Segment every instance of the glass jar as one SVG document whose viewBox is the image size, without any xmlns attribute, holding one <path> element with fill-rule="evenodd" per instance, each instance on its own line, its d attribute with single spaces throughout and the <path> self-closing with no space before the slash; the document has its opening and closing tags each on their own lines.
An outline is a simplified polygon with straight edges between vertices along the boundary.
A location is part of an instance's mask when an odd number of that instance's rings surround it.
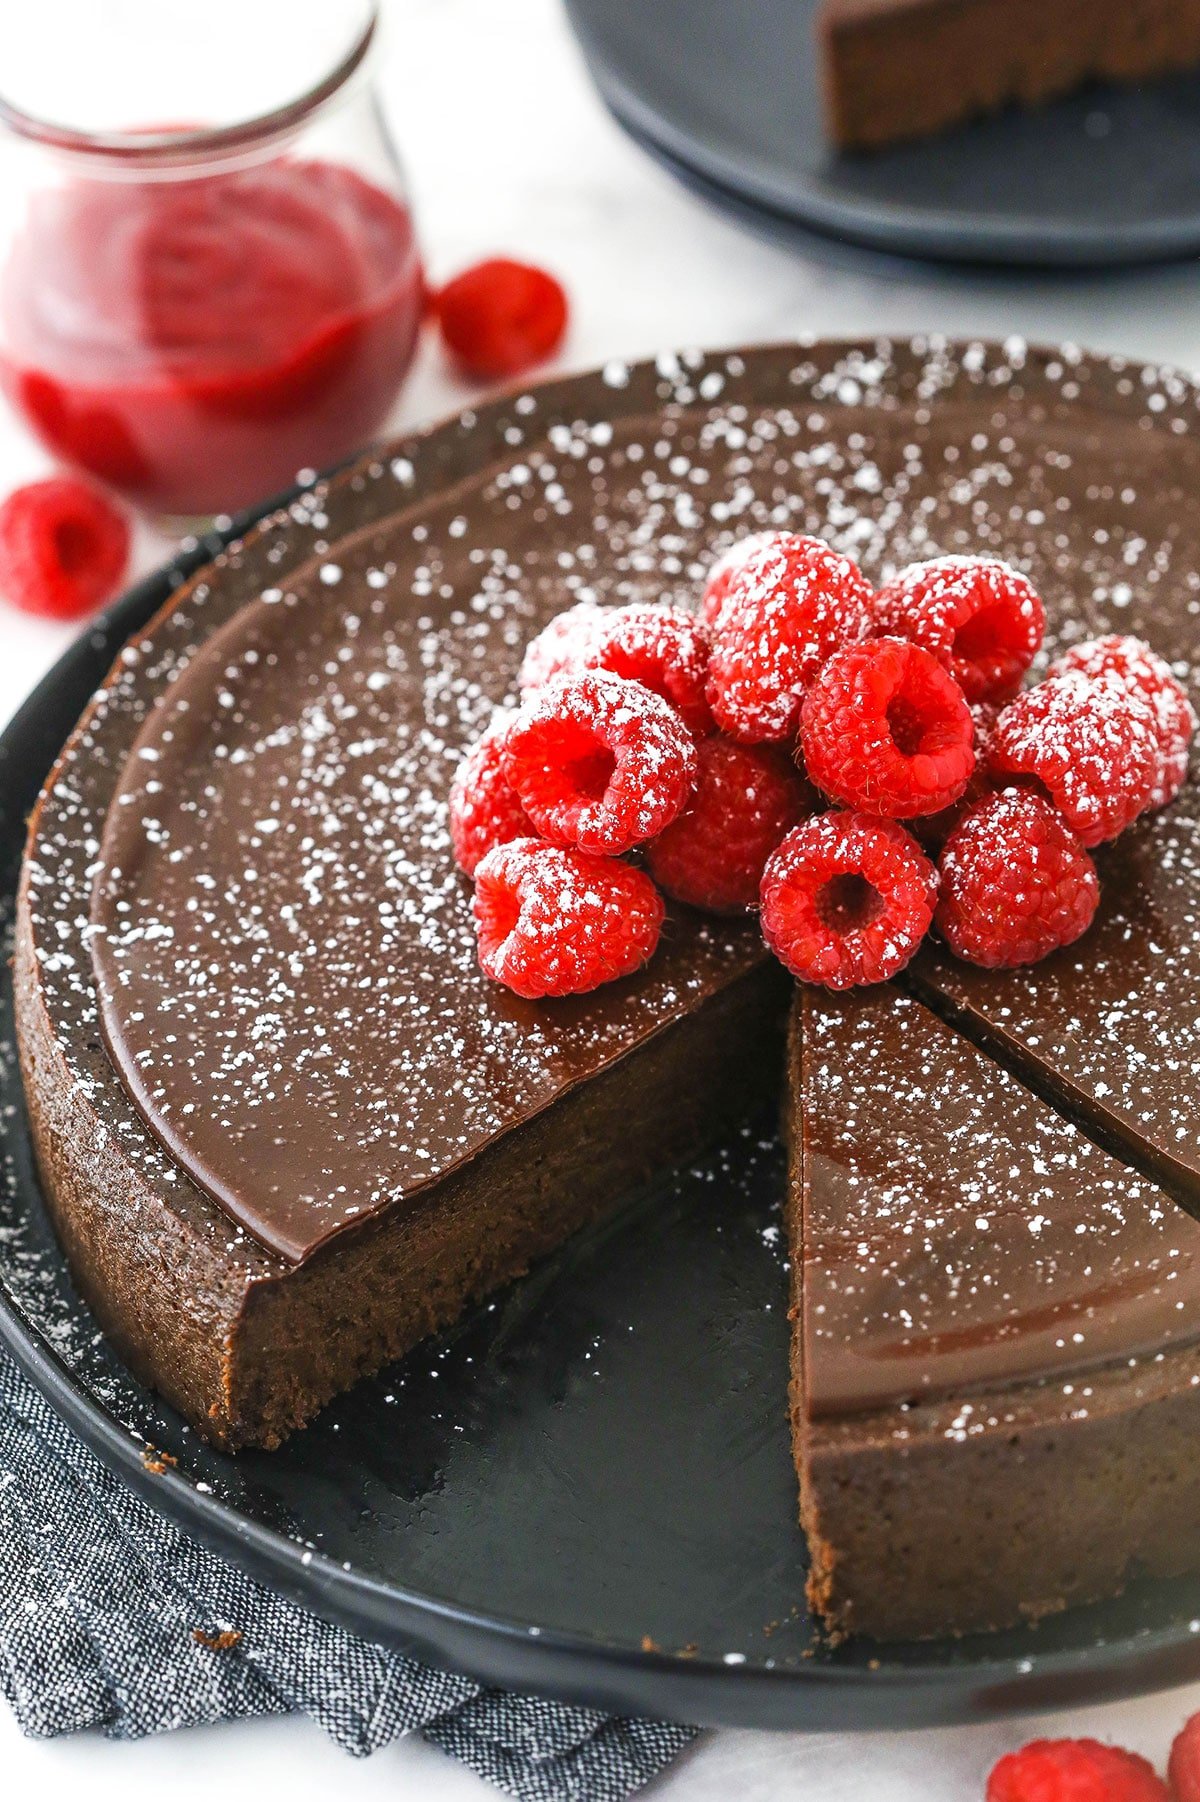
<svg viewBox="0 0 1200 1802">
<path fill-rule="evenodd" d="M 50 450 L 159 516 L 194 517 L 237 510 L 286 486 L 302 467 L 321 468 L 348 455 L 381 428 L 412 360 L 424 302 L 421 261 L 400 168 L 370 75 L 378 27 L 376 0 L 203 0 L 202 7 L 149 0 L 40 0 L 27 19 L 6 20 L 0 80 L 0 387 Z"/>
</svg>

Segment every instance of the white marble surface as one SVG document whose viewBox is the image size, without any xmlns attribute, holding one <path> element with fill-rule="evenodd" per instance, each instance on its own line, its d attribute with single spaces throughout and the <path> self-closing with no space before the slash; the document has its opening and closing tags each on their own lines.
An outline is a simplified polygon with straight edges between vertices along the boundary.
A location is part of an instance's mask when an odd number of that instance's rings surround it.
<svg viewBox="0 0 1200 1802">
<path fill-rule="evenodd" d="M 682 191 L 616 130 L 589 87 L 554 0 L 393 0 L 385 62 L 385 98 L 407 160 L 434 278 L 494 249 L 541 258 L 564 276 L 576 307 L 563 364 L 569 367 L 686 344 L 715 345 L 786 337 L 800 330 L 841 333 L 935 329 L 969 334 L 1063 339 L 1200 368 L 1200 309 L 1196 266 L 1091 278 L 1033 280 L 871 264 L 815 242 L 803 255 L 759 240 Z M 122 1746 L 87 1736 L 51 1744 L 25 1742 L 0 1708 L 0 1794 L 85 1793 L 94 1802 L 167 1787 L 177 1800 L 286 1793 L 295 1798 L 402 1796 L 429 1802 L 482 1802 L 491 1791 L 419 1741 L 399 1745 L 354 1766 L 302 1720 L 248 1723 Z M 736 1792 L 742 1802 L 972 1802 L 994 1757 L 1035 1730 L 1032 1722 L 1008 1721 L 979 1729 L 866 1736 L 774 1735 L 728 1732 L 707 1736 L 652 1792 L 666 1802 L 715 1802 Z M 1200 1702 L 1196 1689 L 1051 1719 L 1035 1729 L 1118 1737 L 1161 1762 L 1176 1724 Z M 0 716 L 7 717 L 67 640 L 63 630 L 0 612 Z M 397 411 L 398 424 L 429 420 L 467 398 L 429 346 Z M 45 469 L 44 459 L 11 419 L 0 417 L 0 491 Z M 137 547 L 140 568 L 152 567 L 165 543 L 143 529 Z"/>
</svg>

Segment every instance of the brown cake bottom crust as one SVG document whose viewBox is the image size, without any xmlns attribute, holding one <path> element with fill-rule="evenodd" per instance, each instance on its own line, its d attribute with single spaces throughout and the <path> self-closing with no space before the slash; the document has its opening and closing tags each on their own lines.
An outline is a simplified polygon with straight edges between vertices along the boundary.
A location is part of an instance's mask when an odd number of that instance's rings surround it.
<svg viewBox="0 0 1200 1802">
<path fill-rule="evenodd" d="M 123 1359 L 222 1448 L 275 1447 L 338 1394 L 458 1317 L 465 1305 L 511 1280 L 589 1221 L 607 1213 L 668 1167 L 695 1156 L 747 1113 L 777 1081 L 788 987 L 778 966 L 765 962 L 440 1182 L 408 1210 L 396 1210 L 343 1233 L 301 1265 L 291 1264 L 244 1239 L 228 1249 L 215 1205 L 190 1197 L 211 1216 L 201 1222 L 145 1181 L 102 1129 L 71 1077 L 43 1007 L 28 905 L 20 907 L 14 974 L 22 1071 L 43 1192 L 77 1285 Z"/>
</svg>

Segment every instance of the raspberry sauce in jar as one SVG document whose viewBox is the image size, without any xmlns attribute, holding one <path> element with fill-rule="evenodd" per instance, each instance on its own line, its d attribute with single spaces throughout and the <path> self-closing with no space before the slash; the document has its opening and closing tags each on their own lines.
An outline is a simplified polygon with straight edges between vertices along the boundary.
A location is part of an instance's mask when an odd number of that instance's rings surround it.
<svg viewBox="0 0 1200 1802">
<path fill-rule="evenodd" d="M 24 120 L 43 142 L 0 257 L 0 388 L 54 455 L 97 476 L 152 513 L 182 518 L 234 511 L 286 487 L 302 467 L 325 467 L 350 454 L 382 426 L 411 362 L 425 299 L 420 255 L 395 159 L 367 90 L 343 91 L 360 70 L 375 26 L 371 11 L 365 33 L 316 93 L 250 124 L 84 135 Z M 335 131 L 321 115 L 337 99 Z"/>
</svg>

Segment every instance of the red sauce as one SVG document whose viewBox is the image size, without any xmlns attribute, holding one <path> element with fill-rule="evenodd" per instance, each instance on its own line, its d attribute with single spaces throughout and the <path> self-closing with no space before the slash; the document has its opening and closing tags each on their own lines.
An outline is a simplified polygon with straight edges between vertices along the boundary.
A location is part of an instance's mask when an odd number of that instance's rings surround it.
<svg viewBox="0 0 1200 1802">
<path fill-rule="evenodd" d="M 0 284 L 0 384 L 52 451 L 161 514 L 196 515 L 235 510 L 286 486 L 301 467 L 330 465 L 357 447 L 381 426 L 411 361 L 423 305 L 422 272 L 410 214 L 403 204 L 346 168 L 322 162 L 279 159 L 264 167 L 176 182 L 81 181 L 35 194 Z"/>
</svg>

